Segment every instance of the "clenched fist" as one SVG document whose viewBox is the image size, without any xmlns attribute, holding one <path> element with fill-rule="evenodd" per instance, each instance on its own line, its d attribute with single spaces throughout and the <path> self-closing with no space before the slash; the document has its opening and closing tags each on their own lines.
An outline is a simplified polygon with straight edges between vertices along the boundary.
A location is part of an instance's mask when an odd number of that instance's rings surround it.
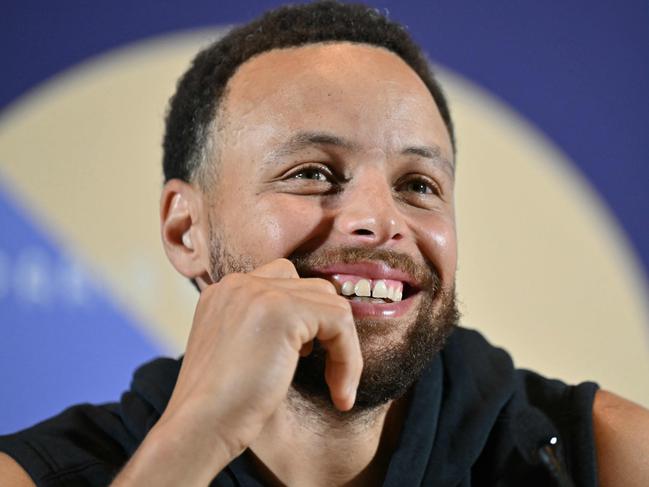
<svg viewBox="0 0 649 487">
<path fill-rule="evenodd" d="M 317 338 L 327 352 L 326 379 L 334 405 L 343 412 L 353 406 L 362 368 L 362 357 L 349 301 L 337 294 L 334 285 L 324 279 L 299 277 L 292 263 L 285 259 L 278 259 L 247 274 L 231 274 L 202 291 L 197 307 L 185 355 L 176 385 L 166 410 L 117 480 L 116 485 L 129 485 L 142 478 L 151 483 L 153 474 L 165 485 L 182 482 L 186 485 L 208 483 L 220 470 L 252 443 L 286 396 L 300 355 L 309 353 L 312 341 Z"/>
</svg>

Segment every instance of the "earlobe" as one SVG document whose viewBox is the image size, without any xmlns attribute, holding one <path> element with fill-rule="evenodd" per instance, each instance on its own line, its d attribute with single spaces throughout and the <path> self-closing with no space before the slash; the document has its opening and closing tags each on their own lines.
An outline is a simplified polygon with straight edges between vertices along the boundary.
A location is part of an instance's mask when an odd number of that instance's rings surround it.
<svg viewBox="0 0 649 487">
<path fill-rule="evenodd" d="M 202 194 L 189 183 L 175 179 L 167 182 L 162 191 L 160 206 L 160 214 L 161 236 L 166 255 L 172 264 L 182 275 L 191 279 L 201 277 L 206 274 L 206 262 L 203 247 L 200 245 L 203 220 Z"/>
</svg>

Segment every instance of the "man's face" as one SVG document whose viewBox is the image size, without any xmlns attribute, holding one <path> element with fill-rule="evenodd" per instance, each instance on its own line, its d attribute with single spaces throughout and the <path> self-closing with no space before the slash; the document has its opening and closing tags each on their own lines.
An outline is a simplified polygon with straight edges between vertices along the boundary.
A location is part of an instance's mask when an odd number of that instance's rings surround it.
<svg viewBox="0 0 649 487">
<path fill-rule="evenodd" d="M 354 293 L 350 297 L 364 356 L 368 391 L 373 387 L 370 376 L 403 382 L 392 369 L 422 367 L 394 357 L 412 355 L 411 349 L 426 338 L 431 344 L 420 354 L 428 355 L 440 346 L 456 317 L 453 299 L 456 261 L 453 154 L 449 136 L 432 96 L 418 76 L 396 54 L 371 46 L 335 43 L 266 52 L 244 63 L 230 81 L 224 100 L 217 145 L 218 177 L 214 192 L 207 193 L 212 251 L 210 268 L 216 279 L 230 271 L 246 271 L 280 257 L 291 258 L 302 276 L 320 276 L 335 283 L 341 294 Z M 296 380 L 312 381 L 320 372 L 298 372 Z M 382 298 L 353 297 L 367 292 L 367 286 Z M 387 286 L 388 298 L 382 294 L 380 280 Z M 317 352 L 304 362 L 320 360 Z M 368 407 L 380 399 L 366 398 Z"/>
</svg>

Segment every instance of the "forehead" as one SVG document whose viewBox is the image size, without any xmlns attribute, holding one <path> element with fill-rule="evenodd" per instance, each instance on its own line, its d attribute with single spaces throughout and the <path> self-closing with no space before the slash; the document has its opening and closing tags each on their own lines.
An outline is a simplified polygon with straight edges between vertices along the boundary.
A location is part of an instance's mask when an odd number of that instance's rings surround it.
<svg viewBox="0 0 649 487">
<path fill-rule="evenodd" d="M 327 132 L 341 135 L 364 147 L 388 152 L 409 143 L 439 146 L 443 156 L 452 161 L 452 151 L 449 136 L 432 96 L 419 76 L 397 55 L 383 48 L 361 44 L 343 43 L 325 43 L 265 52 L 249 60 L 241 66 L 228 83 L 222 111 L 226 122 L 224 136 L 229 144 L 249 143 L 251 138 L 258 142 L 278 143 L 297 132 Z"/>
</svg>

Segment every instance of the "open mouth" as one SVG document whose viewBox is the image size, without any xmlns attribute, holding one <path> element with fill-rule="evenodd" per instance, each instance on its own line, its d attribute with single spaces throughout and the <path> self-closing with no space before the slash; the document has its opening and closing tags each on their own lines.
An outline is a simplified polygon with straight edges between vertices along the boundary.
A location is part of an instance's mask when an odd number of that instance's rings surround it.
<svg viewBox="0 0 649 487">
<path fill-rule="evenodd" d="M 329 280 L 334 283 L 339 294 L 355 302 L 364 302 L 378 304 L 396 303 L 408 298 L 417 292 L 416 288 L 406 282 L 393 279 L 374 279 L 355 275 L 343 274 L 331 274 Z"/>
<path fill-rule="evenodd" d="M 350 300 L 353 313 L 357 317 L 380 317 L 385 318 L 396 317 L 406 314 L 412 309 L 415 302 L 414 298 L 421 290 L 414 279 L 409 273 L 390 267 L 386 263 L 378 261 L 370 262 L 344 263 L 331 265 L 317 269 L 309 269 L 310 277 L 320 277 L 332 282 L 335 286 L 338 294 Z"/>
</svg>

